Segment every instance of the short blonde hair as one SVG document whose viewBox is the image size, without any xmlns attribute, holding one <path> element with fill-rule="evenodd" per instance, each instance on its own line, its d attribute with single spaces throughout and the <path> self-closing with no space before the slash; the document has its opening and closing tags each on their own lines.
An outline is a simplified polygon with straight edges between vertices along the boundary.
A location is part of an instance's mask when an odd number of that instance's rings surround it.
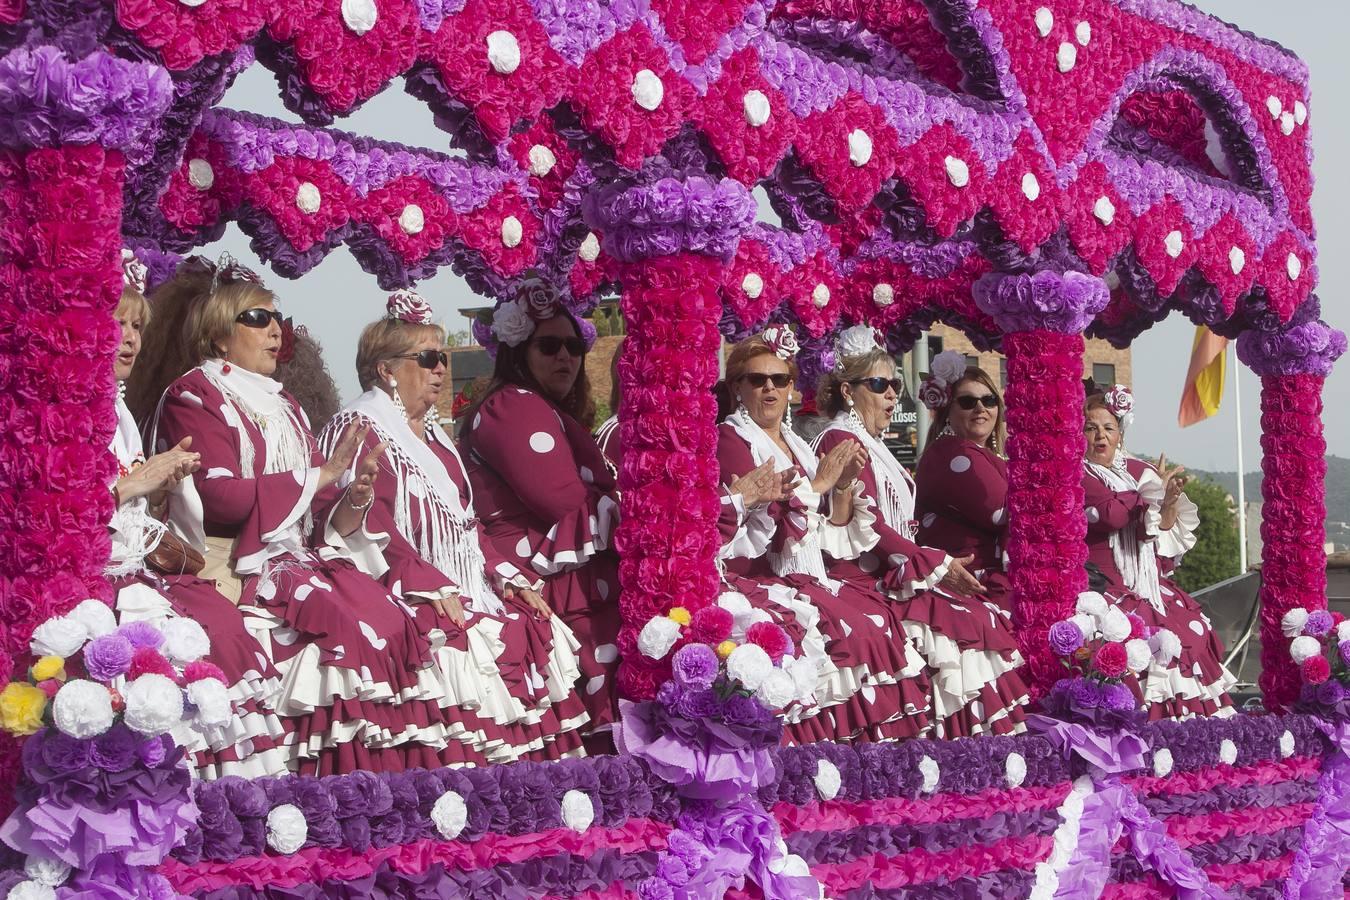
<svg viewBox="0 0 1350 900">
<path fill-rule="evenodd" d="M 845 408 L 842 386 L 866 378 L 874 367 L 879 363 L 885 363 L 893 373 L 896 369 L 895 359 L 882 347 L 876 347 L 864 353 L 842 359 L 843 367 L 831 370 L 823 375 L 818 387 L 816 397 L 816 406 L 822 416 L 832 418 Z"/>
<path fill-rule="evenodd" d="M 237 317 L 244 311 L 276 300 L 275 295 L 262 285 L 247 281 L 237 281 L 220 284 L 213 293 L 199 298 L 191 304 L 184 325 L 184 338 L 196 363 L 219 357 L 220 353 L 217 343 L 228 337 L 235 326 Z"/>
<path fill-rule="evenodd" d="M 441 345 L 445 345 L 445 332 L 439 325 L 414 323 L 384 317 L 366 326 L 359 338 L 356 359 L 356 366 L 359 383 L 363 391 L 369 390 L 380 381 L 378 370 L 379 364 L 410 352 L 415 345 L 426 337 L 434 337 Z"/>
<path fill-rule="evenodd" d="M 148 326 L 151 318 L 151 306 L 143 294 L 133 286 L 127 285 L 123 287 L 115 314 L 115 318 L 121 318 L 126 315 L 132 315 L 138 317 L 143 329 Z"/>
</svg>

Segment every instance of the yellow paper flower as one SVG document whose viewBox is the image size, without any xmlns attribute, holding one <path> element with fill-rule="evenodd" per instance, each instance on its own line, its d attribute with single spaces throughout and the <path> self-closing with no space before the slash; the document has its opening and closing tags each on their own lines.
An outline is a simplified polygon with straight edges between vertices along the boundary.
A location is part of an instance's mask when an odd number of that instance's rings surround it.
<svg viewBox="0 0 1350 900">
<path fill-rule="evenodd" d="M 667 617 L 683 626 L 689 625 L 691 621 L 691 615 L 687 608 L 680 606 L 671 608 L 667 615 Z"/>
<path fill-rule="evenodd" d="M 38 688 L 26 683 L 12 682 L 0 693 L 0 726 L 19 737 L 34 734 L 43 724 L 43 715 L 47 702 L 46 694 Z"/>
<path fill-rule="evenodd" d="M 64 679 L 65 675 L 63 658 L 56 656 L 43 656 L 33 665 L 32 676 L 35 681 L 43 681 L 54 678 Z"/>
<path fill-rule="evenodd" d="M 726 640 L 717 645 L 716 651 L 719 657 L 725 659 L 736 649 L 738 645 L 734 641 Z"/>
</svg>

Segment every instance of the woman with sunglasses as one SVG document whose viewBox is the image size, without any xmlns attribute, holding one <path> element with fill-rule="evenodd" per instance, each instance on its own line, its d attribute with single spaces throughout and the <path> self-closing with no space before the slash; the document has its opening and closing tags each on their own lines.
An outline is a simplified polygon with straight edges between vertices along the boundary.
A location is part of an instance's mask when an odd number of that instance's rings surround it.
<svg viewBox="0 0 1350 900">
<path fill-rule="evenodd" d="M 532 277 L 494 311 L 488 345 L 496 344 L 493 378 L 479 400 L 466 411 L 462 442 L 473 493 L 495 555 L 525 575 L 580 642 L 580 690 L 590 716 L 587 747 L 595 752 L 612 748 L 608 734 L 614 721 L 620 620 L 618 560 L 611 543 L 619 515 L 616 475 L 590 432 L 595 414 L 584 366 L 593 332 L 586 332 L 549 283 Z"/>
<path fill-rule="evenodd" d="M 929 375 L 921 386 L 917 396 L 935 415 L 916 473 L 917 540 L 922 545 L 940 548 L 958 560 L 985 588 L 981 596 L 1009 615 L 1009 583 L 1004 572 L 1002 544 L 1006 531 L 1007 462 L 1000 453 L 1005 439 L 1003 403 L 992 378 L 979 367 L 967 366 L 964 356 L 954 351 L 945 351 L 932 359 Z"/>
<path fill-rule="evenodd" d="M 438 766 L 449 735 L 438 705 L 442 695 L 426 643 L 408 609 L 332 547 L 313 548 L 316 519 L 343 534 L 355 533 L 372 503 L 380 450 L 365 455 L 356 466 L 355 480 L 345 479 L 365 434 L 353 432 L 326 459 L 320 452 L 301 409 L 272 377 L 281 343 L 281 323 L 274 296 L 251 271 L 224 257 L 216 266 L 196 259 L 182 266 L 169 288 L 183 303 L 179 339 L 187 345 L 194 367 L 174 380 L 163 395 L 154 423 L 155 445 L 168 448 L 189 437 L 201 457 L 199 474 L 183 482 L 170 507 L 170 522 L 177 533 L 207 556 L 207 572 L 238 602 L 254 632 L 265 637 L 284 686 L 275 702 L 288 730 L 295 768 L 307 774 Z"/>
<path fill-rule="evenodd" d="M 433 323 L 430 305 L 411 290 L 391 295 L 386 316 L 363 329 L 355 363 L 364 393 L 332 419 L 320 437 L 320 446 L 331 454 L 349 433 L 365 430 L 364 453 L 383 445 L 373 504 L 360 528 L 346 536 L 329 527 L 326 539 L 348 550 L 357 564 L 415 609 L 420 629 L 430 637 L 446 689 L 446 718 L 454 737 L 443 758 L 446 765 L 480 761 L 506 762 L 528 755 L 556 757 L 581 747 L 579 727 L 587 721 L 585 707 L 573 689 L 578 673 L 575 638 L 537 593 L 543 582 L 501 557 L 481 533 L 465 469 L 435 410 L 448 369 L 444 330 Z"/>
<path fill-rule="evenodd" d="M 736 507 L 740 516 L 734 530 L 724 529 L 723 560 L 728 586 L 774 617 L 790 616 L 796 627 L 793 634 L 805 658 L 818 657 L 821 664 L 814 707 L 799 714 L 799 721 L 790 722 L 789 738 L 798 742 L 863 739 L 884 740 L 921 736 L 928 728 L 928 686 L 920 657 L 913 650 L 890 603 L 874 591 L 829 576 L 824 554 L 851 559 L 867 521 L 858 515 L 859 475 L 867 456 L 857 441 L 840 445 L 819 458 L 784 422 L 790 389 L 795 376 L 796 337 L 785 326 L 775 326 L 734 346 L 727 359 L 726 384 L 737 407 L 719 427 L 718 458 L 723 486 L 729 489 L 767 463 L 788 476 L 786 500 Z"/>
<path fill-rule="evenodd" d="M 903 387 L 892 356 L 880 345 L 871 326 L 855 326 L 840 334 L 835 368 L 824 376 L 815 397 L 819 410 L 831 420 L 813 446 L 822 457 L 844 444 L 863 446 L 868 457 L 858 476 L 861 487 L 855 501 L 854 518 L 863 524 L 844 557 L 831 556 L 830 575 L 869 591 L 889 591 L 907 633 L 928 664 L 931 681 L 931 701 L 936 737 L 952 739 L 986 733 L 1007 734 L 1021 729 L 1029 691 L 1018 670 L 1023 662 L 1008 621 L 983 605 L 984 587 L 963 565 L 971 559 L 956 559 L 944 550 L 914 543 L 914 481 L 879 438 L 888 426 Z"/>
<path fill-rule="evenodd" d="M 1139 683 L 1151 719 L 1186 718 L 1196 715 L 1231 715 L 1234 711 L 1227 693 L 1236 680 L 1223 664 L 1224 648 L 1199 604 L 1168 577 L 1173 567 L 1196 542 L 1197 508 L 1184 494 L 1184 470 L 1179 466 L 1168 467 L 1164 456 L 1156 467 L 1125 452 L 1124 435 L 1133 417 L 1133 396 L 1125 385 L 1093 386 L 1085 404 L 1086 452 L 1083 477 L 1089 559 L 1109 581 L 1105 594 L 1127 612 L 1136 614 L 1149 627 L 1171 633 L 1153 639 L 1177 655 L 1165 665 L 1156 657 Z"/>
</svg>

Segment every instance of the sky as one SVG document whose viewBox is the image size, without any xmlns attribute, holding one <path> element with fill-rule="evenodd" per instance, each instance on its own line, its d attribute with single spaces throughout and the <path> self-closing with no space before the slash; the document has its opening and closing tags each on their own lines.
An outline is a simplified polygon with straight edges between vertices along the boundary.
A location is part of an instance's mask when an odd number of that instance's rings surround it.
<svg viewBox="0 0 1350 900">
<path fill-rule="evenodd" d="M 1350 6 L 1337 0 L 1196 0 L 1195 5 L 1244 29 L 1278 42 L 1298 53 L 1310 68 L 1312 91 L 1309 120 L 1314 149 L 1314 214 L 1318 228 L 1320 285 L 1324 319 L 1336 327 L 1350 332 L 1350 302 L 1342 296 L 1350 281 L 1350 219 L 1339 206 L 1350 196 L 1350 173 L 1335 162 L 1350 159 L 1350 105 L 1333 100 L 1339 85 L 1350 84 L 1350 55 L 1343 39 L 1350 30 Z M 1127 441 L 1134 452 L 1155 455 L 1160 452 L 1190 468 L 1231 471 L 1237 469 L 1236 412 L 1232 346 L 1223 406 L 1216 417 L 1183 430 L 1176 425 L 1176 414 L 1195 328 L 1176 313 L 1137 339 L 1132 348 L 1137 417 Z M 289 282 L 271 274 L 266 280 L 280 294 L 282 308 L 310 330 L 323 346 L 327 363 L 347 401 L 358 393 L 354 364 L 355 342 L 364 324 L 382 315 L 385 294 L 342 247 L 299 281 Z M 415 146 L 448 151 L 446 135 L 434 126 L 431 113 L 395 84 L 338 124 L 339 129 Z M 294 122 L 298 119 L 281 105 L 273 76 L 258 64 L 241 75 L 221 104 Z M 416 286 L 451 332 L 464 328 L 458 310 L 485 304 L 455 273 L 447 269 Z M 1325 420 L 1329 452 L 1350 456 L 1350 416 L 1335 415 L 1333 400 L 1350 397 L 1350 360 L 1343 359 L 1327 382 L 1324 398 L 1333 411 Z M 1240 382 L 1244 470 L 1259 468 L 1259 379 L 1243 369 Z M 232 225 L 222 240 L 205 249 L 212 254 L 225 250 L 265 272 L 249 249 L 247 238 Z"/>
</svg>

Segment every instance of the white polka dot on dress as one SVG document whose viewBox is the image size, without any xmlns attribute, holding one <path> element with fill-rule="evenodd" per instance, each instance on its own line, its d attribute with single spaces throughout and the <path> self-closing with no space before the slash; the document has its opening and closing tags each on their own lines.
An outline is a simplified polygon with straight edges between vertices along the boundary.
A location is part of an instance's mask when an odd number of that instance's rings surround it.
<svg viewBox="0 0 1350 900">
<path fill-rule="evenodd" d="M 882 616 L 874 614 L 867 614 L 867 618 L 879 628 L 883 628 L 885 625 L 885 621 Z"/>
<path fill-rule="evenodd" d="M 534 432 L 529 439 L 529 444 L 532 450 L 538 453 L 542 454 L 550 452 L 555 447 L 555 440 L 551 434 L 544 432 Z"/>
<path fill-rule="evenodd" d="M 879 563 L 877 557 L 869 552 L 865 552 L 859 558 L 859 568 L 865 573 L 869 574 L 875 572 L 878 568 Z"/>
<path fill-rule="evenodd" d="M 1094 524 L 1100 521 L 1100 510 L 1096 506 L 1092 507 L 1088 507 L 1086 511 L 1086 519 L 1088 523 Z"/>
<path fill-rule="evenodd" d="M 971 460 L 962 454 L 953 458 L 950 463 L 950 468 L 953 473 L 963 473 L 969 470 L 971 466 Z"/>
<path fill-rule="evenodd" d="M 528 537 L 522 537 L 517 543 L 515 547 L 516 555 L 523 558 L 529 558 L 531 547 Z"/>
<path fill-rule="evenodd" d="M 1205 631 L 1204 625 L 1198 620 L 1192 620 L 1189 625 L 1190 630 L 1198 636 L 1203 636 Z"/>
<path fill-rule="evenodd" d="M 605 675 L 597 675 L 588 680 L 586 687 L 586 694 L 593 695 L 602 689 L 605 679 Z"/>
<path fill-rule="evenodd" d="M 581 466 L 579 472 L 582 481 L 589 484 L 594 483 L 594 473 L 589 467 Z"/>
<path fill-rule="evenodd" d="M 610 593 L 610 585 L 605 579 L 598 579 L 596 583 L 596 588 L 602 600 L 607 600 Z"/>
<path fill-rule="evenodd" d="M 935 522 L 937 518 L 936 513 L 929 513 L 924 515 L 921 521 L 921 526 L 925 528 L 931 527 Z"/>
<path fill-rule="evenodd" d="M 618 658 L 618 649 L 616 645 L 607 643 L 597 646 L 594 651 L 594 656 L 597 662 L 605 665 L 615 662 Z"/>
<path fill-rule="evenodd" d="M 992 514 L 992 523 L 996 525 L 1001 525 L 1005 517 L 1005 509 L 1001 507 Z"/>
</svg>

